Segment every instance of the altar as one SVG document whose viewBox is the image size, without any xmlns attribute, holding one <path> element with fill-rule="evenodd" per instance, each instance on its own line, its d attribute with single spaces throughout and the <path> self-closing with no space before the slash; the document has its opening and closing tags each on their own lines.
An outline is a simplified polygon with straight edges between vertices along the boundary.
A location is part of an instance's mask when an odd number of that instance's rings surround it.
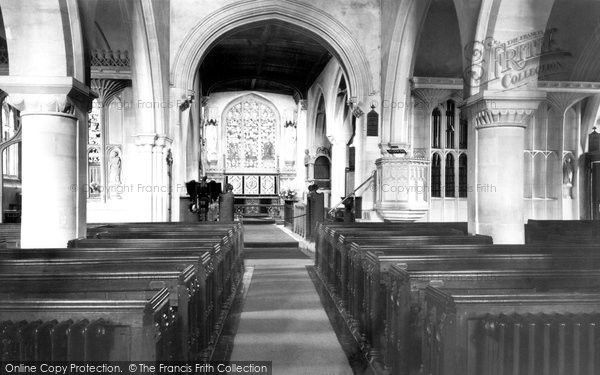
<svg viewBox="0 0 600 375">
<path fill-rule="evenodd" d="M 246 216 L 262 216 L 267 215 L 272 217 L 280 215 L 280 198 L 278 194 L 279 188 L 279 175 L 275 174 L 226 174 L 225 181 L 233 186 L 233 191 L 235 198 L 234 204 L 236 208 L 236 213 Z"/>
<path fill-rule="evenodd" d="M 209 178 L 232 186 L 235 198 L 234 202 L 238 215 L 278 217 L 284 211 L 278 192 L 291 186 L 295 180 L 296 136 L 295 105 L 294 100 L 270 95 L 279 104 L 279 108 L 264 96 L 252 93 L 238 96 L 228 102 L 219 94 L 213 95 L 207 111 L 204 133 L 206 137 L 206 174 Z"/>
</svg>

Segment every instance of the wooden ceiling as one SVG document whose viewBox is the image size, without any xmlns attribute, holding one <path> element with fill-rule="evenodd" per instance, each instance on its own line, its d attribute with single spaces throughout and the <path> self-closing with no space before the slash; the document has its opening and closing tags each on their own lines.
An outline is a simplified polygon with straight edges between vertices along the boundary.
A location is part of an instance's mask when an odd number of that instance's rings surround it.
<svg viewBox="0 0 600 375">
<path fill-rule="evenodd" d="M 208 95 L 213 92 L 255 90 L 289 95 L 304 99 L 308 90 L 332 56 L 326 48 L 309 36 L 281 24 L 273 23 L 268 23 L 242 30 L 228 36 L 216 44 L 204 59 L 200 68 L 203 95 Z"/>
</svg>

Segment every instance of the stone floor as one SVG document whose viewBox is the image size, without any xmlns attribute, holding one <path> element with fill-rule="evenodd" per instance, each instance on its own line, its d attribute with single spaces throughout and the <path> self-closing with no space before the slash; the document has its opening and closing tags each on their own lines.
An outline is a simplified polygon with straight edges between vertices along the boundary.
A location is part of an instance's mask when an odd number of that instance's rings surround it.
<svg viewBox="0 0 600 375">
<path fill-rule="evenodd" d="M 242 290 L 232 310 L 213 359 L 264 361 L 273 361 L 273 374 L 347 375 L 363 373 L 364 364 L 356 360 L 358 351 L 336 316 L 328 297 L 319 285 L 312 269 L 313 261 L 298 250 L 296 241 L 274 225 L 252 225 L 245 228 L 245 244 L 250 246 L 247 252 L 261 255 L 244 261 L 247 269 Z"/>
</svg>

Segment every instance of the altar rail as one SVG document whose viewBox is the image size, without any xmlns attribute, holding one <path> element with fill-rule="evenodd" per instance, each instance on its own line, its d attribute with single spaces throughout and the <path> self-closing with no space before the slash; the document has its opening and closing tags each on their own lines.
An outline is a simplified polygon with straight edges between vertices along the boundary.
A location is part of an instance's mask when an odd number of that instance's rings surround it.
<svg viewBox="0 0 600 375">
<path fill-rule="evenodd" d="M 234 213 L 236 216 L 249 215 L 257 215 L 262 211 L 261 208 L 266 208 L 267 212 L 269 218 L 276 219 L 283 219 L 284 205 L 282 204 L 234 204 Z"/>
</svg>

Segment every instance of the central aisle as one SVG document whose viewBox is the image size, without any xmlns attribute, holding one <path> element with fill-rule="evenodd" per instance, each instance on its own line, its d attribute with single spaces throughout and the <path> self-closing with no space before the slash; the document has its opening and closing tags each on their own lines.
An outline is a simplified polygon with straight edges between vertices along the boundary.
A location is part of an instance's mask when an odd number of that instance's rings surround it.
<svg viewBox="0 0 600 375">
<path fill-rule="evenodd" d="M 250 257 L 254 249 L 258 249 L 260 241 L 266 240 L 263 245 L 271 251 L 275 259 L 267 259 L 263 252 L 260 259 L 246 259 L 246 267 L 254 268 L 248 291 L 243 306 L 231 356 L 231 361 L 256 360 L 273 361 L 273 374 L 349 375 L 353 374 L 345 354 L 335 334 L 307 271 L 306 266 L 313 264 L 312 260 L 306 257 L 295 247 L 277 247 L 276 239 L 281 240 L 282 235 L 293 241 L 290 237 L 274 225 L 246 226 L 244 235 L 246 244 L 251 245 L 247 248 Z"/>
</svg>

